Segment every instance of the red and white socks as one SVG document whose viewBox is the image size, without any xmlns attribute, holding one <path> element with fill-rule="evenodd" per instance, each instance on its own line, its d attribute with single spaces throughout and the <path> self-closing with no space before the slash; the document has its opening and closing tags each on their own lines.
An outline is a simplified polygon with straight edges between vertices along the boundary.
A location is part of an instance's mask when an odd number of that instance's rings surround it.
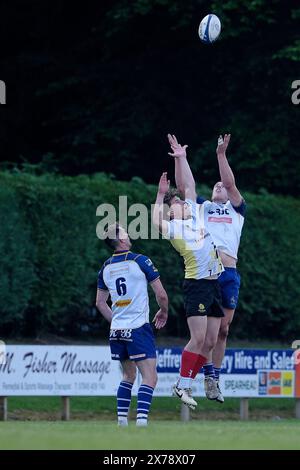
<svg viewBox="0 0 300 470">
<path fill-rule="evenodd" d="M 181 360 L 180 376 L 177 385 L 180 388 L 186 389 L 191 388 L 192 382 L 202 367 L 206 362 L 207 358 L 199 354 L 195 353 L 185 350 L 183 350 Z"/>
</svg>

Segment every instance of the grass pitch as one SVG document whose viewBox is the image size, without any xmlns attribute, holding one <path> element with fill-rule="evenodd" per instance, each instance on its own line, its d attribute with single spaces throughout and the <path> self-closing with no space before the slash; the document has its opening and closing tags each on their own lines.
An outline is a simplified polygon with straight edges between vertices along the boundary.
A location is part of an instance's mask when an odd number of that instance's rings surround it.
<svg viewBox="0 0 300 470">
<path fill-rule="evenodd" d="M 187 423 L 164 421 L 152 421 L 147 428 L 136 428 L 134 422 L 130 424 L 128 428 L 118 428 L 114 422 L 102 421 L 44 422 L 8 422 L 0 423 L 0 449 L 12 450 L 17 449 L 28 449 L 41 450 L 45 449 L 112 450 L 135 450 L 139 449 L 148 450 L 172 450 L 187 449 L 191 450 L 212 449 L 300 449 L 300 422 L 292 419 L 279 421 L 252 421 L 248 422 L 226 421 L 194 421 Z"/>
<path fill-rule="evenodd" d="M 116 424 L 116 397 L 71 397 L 71 422 L 60 422 L 61 401 L 59 397 L 9 397 L 8 402 L 8 422 L 0 422 L 0 449 L 15 450 L 32 449 L 41 450 L 45 449 L 112 450 L 152 450 L 253 449 L 300 449 L 300 420 L 293 419 L 295 403 L 293 399 L 276 399 L 262 398 L 250 400 L 250 419 L 247 423 L 239 421 L 239 399 L 226 399 L 223 405 L 203 399 L 199 400 L 198 411 L 191 412 L 192 420 L 187 423 L 180 422 L 180 401 L 170 398 L 155 398 L 151 408 L 149 428 L 136 428 L 135 424 L 136 396 L 133 399 L 130 424 L 128 428 L 118 428 Z"/>
</svg>

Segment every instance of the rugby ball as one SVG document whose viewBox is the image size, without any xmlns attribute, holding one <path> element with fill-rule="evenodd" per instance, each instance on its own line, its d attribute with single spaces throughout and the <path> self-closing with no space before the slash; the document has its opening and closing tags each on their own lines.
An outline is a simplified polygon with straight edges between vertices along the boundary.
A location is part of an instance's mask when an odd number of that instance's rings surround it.
<svg viewBox="0 0 300 470">
<path fill-rule="evenodd" d="M 208 14 L 208 15 L 204 17 L 200 23 L 198 31 L 199 36 L 202 42 L 209 44 L 214 42 L 219 36 L 221 31 L 221 23 L 218 17 L 214 14 Z"/>
</svg>

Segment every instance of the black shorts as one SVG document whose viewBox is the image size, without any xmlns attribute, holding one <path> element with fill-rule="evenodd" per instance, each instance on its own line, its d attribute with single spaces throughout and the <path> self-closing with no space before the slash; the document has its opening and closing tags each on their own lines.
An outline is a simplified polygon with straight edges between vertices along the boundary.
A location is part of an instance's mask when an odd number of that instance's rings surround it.
<svg viewBox="0 0 300 470">
<path fill-rule="evenodd" d="M 222 299 L 220 286 L 218 280 L 192 279 L 185 279 L 183 284 L 184 298 L 184 306 L 187 317 L 195 316 L 225 317 L 222 308 Z"/>
</svg>

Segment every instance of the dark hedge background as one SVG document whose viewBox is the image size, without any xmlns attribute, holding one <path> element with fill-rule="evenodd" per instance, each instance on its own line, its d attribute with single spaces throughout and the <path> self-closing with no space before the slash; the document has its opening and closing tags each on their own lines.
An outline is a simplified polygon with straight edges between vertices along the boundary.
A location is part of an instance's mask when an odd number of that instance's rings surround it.
<svg viewBox="0 0 300 470">
<path fill-rule="evenodd" d="M 0 220 L 5 220 L 0 241 L 1 272 L 0 281 L 0 330 L 1 334 L 17 336 L 26 335 L 32 336 L 48 333 L 71 336 L 104 335 L 109 327 L 94 308 L 97 274 L 104 260 L 111 256 L 105 244 L 96 238 L 96 225 L 102 218 L 95 216 L 98 204 L 111 203 L 118 209 L 118 196 L 128 194 L 128 204 L 145 203 L 149 207 L 155 200 L 156 188 L 136 179 L 128 183 L 116 181 L 104 175 L 69 177 L 58 176 L 2 173 L 0 177 Z M 239 269 L 242 275 L 242 285 L 238 312 L 232 327 L 232 337 L 251 340 L 262 338 L 291 342 L 300 327 L 299 303 L 300 293 L 300 256 L 297 243 L 300 226 L 300 202 L 292 198 L 268 195 L 253 195 L 245 193 L 248 209 L 240 252 Z M 179 256 L 166 240 L 137 240 L 131 249 L 149 255 L 159 269 L 170 299 L 170 319 L 162 334 L 174 336 L 185 336 L 186 324 L 182 301 L 183 264 Z M 158 308 L 151 294 L 151 317 Z M 209 196 L 209 188 L 201 187 L 199 193 Z"/>
</svg>

